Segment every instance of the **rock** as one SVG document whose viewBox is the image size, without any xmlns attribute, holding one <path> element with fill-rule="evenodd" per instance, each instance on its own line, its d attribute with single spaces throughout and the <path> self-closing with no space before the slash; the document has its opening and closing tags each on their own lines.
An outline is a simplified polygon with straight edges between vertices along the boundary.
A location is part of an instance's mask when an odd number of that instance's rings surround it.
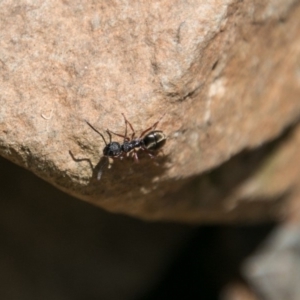
<svg viewBox="0 0 300 300">
<path fill-rule="evenodd" d="M 295 127 L 300 115 L 299 91 L 300 87 L 299 65 L 300 49 L 299 44 L 300 9 L 298 1 L 269 0 L 262 2 L 210 1 L 182 2 L 154 1 L 142 3 L 94 3 L 41 1 L 30 4 L 25 1 L 7 1 L 0 4 L 1 32 L 0 63 L 0 79 L 1 99 L 0 120 L 1 140 L 0 155 L 28 169 L 65 192 L 111 211 L 133 215 L 142 218 L 192 222 L 253 221 L 282 217 L 289 191 L 299 184 L 296 180 L 299 171 L 295 162 L 298 158 L 293 149 L 297 144 L 296 132 L 285 138 L 285 128 Z M 158 127 L 169 139 L 155 163 L 144 153 L 139 154 L 141 163 L 134 165 L 132 157 L 114 161 L 110 168 L 103 169 L 101 180 L 97 180 L 104 142 L 84 121 L 88 120 L 102 134 L 107 128 L 123 135 L 125 128 L 121 113 L 124 113 L 138 134 L 153 124 L 166 112 Z M 279 178 L 283 171 L 287 178 L 282 185 L 272 184 L 265 178 L 260 177 L 271 161 L 277 161 L 276 170 L 269 171 L 270 178 Z M 290 144 L 292 156 L 277 162 L 284 143 Z M 122 138 L 113 135 L 114 140 L 122 143 Z M 276 144 L 269 150 L 271 140 Z"/>
<path fill-rule="evenodd" d="M 299 223 L 297 224 L 291 224 L 279 227 L 266 241 L 264 245 L 258 250 L 256 254 L 252 255 L 244 265 L 244 274 L 254 288 L 256 289 L 257 293 L 265 299 L 275 300 L 286 299 L 296 300 L 300 298 L 299 278 L 300 280 L 299 249 L 300 242 L 299 235 Z"/>
</svg>

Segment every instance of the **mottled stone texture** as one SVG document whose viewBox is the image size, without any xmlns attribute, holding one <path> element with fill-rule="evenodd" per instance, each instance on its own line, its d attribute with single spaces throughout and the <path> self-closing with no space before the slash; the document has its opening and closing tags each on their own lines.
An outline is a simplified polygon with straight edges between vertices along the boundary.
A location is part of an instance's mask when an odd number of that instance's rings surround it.
<svg viewBox="0 0 300 300">
<path fill-rule="evenodd" d="M 193 222 L 252 221 L 280 218 L 297 204 L 295 193 L 299 188 L 299 156 L 297 152 L 300 136 L 297 122 L 300 116 L 300 2 L 295 0 L 235 1 L 225 0 L 203 1 L 47 1 L 1 1 L 0 6 L 0 152 L 2 156 L 28 169 L 65 192 L 114 212 L 120 212 L 144 218 Z M 85 118 L 103 133 L 107 128 L 119 133 L 124 133 L 123 111 L 138 133 L 151 125 L 166 113 L 159 126 L 168 136 L 167 143 L 155 164 L 146 154 L 140 154 L 140 164 L 134 164 L 132 158 L 117 160 L 108 168 L 104 169 L 101 180 L 97 182 L 96 175 L 104 144 L 101 138 L 85 124 Z M 121 138 L 113 136 L 121 143 Z"/>
<path fill-rule="evenodd" d="M 244 263 L 243 272 L 245 277 L 263 299 L 270 300 L 278 300 L 285 299 L 296 300 L 300 299 L 300 289 L 299 285 L 300 275 L 300 259 L 299 261 L 300 251 L 299 224 L 294 223 L 292 224 L 286 224 L 277 229 L 264 243 L 264 245 Z"/>
</svg>

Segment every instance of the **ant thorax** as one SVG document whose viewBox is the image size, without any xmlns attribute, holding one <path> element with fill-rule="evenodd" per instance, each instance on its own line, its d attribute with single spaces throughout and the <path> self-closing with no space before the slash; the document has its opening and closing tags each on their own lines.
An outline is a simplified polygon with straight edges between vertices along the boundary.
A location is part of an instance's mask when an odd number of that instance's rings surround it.
<svg viewBox="0 0 300 300">
<path fill-rule="evenodd" d="M 122 150 L 126 153 L 127 153 L 137 148 L 139 148 L 143 145 L 141 145 L 141 140 L 139 139 L 135 139 L 131 140 L 128 141 L 126 139 L 123 144 L 122 146 L 121 144 Z"/>
</svg>

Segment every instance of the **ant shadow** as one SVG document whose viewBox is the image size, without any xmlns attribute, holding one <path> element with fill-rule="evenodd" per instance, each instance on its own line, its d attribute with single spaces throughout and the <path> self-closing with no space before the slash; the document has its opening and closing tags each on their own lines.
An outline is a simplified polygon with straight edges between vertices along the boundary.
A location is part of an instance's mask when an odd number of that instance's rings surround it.
<svg viewBox="0 0 300 300">
<path fill-rule="evenodd" d="M 150 127 L 144 130 L 138 138 L 134 138 L 136 133 L 131 123 L 126 118 L 122 113 L 125 125 L 125 130 L 124 134 L 115 133 L 107 129 L 106 131 L 109 137 L 108 143 L 102 133 L 86 120 L 87 125 L 99 135 L 103 140 L 106 146 L 102 149 L 104 155 L 94 167 L 89 158 L 76 158 L 70 150 L 69 153 L 74 161 L 79 162 L 86 161 L 92 170 L 92 176 L 89 181 L 89 185 L 84 187 L 85 193 L 102 195 L 108 190 L 110 193 L 108 197 L 114 194 L 132 195 L 138 190 L 143 193 L 147 193 L 152 190 L 157 186 L 157 178 L 165 172 L 167 157 L 157 155 L 162 151 L 161 147 L 165 144 L 166 138 L 162 131 L 155 129 L 165 114 L 162 115 L 159 120 Z M 123 143 L 116 142 L 112 141 L 112 134 L 123 139 Z M 128 125 L 132 133 L 128 136 Z M 149 155 L 151 158 L 149 163 Z"/>
<path fill-rule="evenodd" d="M 106 166 L 107 168 L 109 164 L 109 159 L 106 157 L 105 156 L 101 157 L 100 161 L 94 166 L 89 158 L 76 158 L 73 153 L 69 150 L 69 153 L 72 158 L 75 162 L 84 162 L 84 161 L 88 163 L 92 171 L 92 175 L 91 179 L 95 179 L 98 181 L 100 181 L 102 176 L 103 170 Z"/>
<path fill-rule="evenodd" d="M 166 164 L 169 160 L 168 156 L 164 155 L 155 156 L 154 158 L 150 158 L 144 151 L 139 151 L 139 159 L 137 163 L 131 155 L 127 156 L 122 159 L 117 158 L 111 159 L 105 156 L 101 157 L 98 163 L 94 166 L 92 162 L 89 158 L 76 158 L 73 153 L 69 151 L 70 155 L 75 162 L 87 162 L 91 168 L 92 172 L 87 189 L 97 193 L 110 190 L 110 195 L 122 192 L 127 193 L 129 190 L 133 192 L 138 189 L 144 188 L 145 189 L 150 189 L 153 185 L 153 181 L 155 178 L 164 174 L 167 169 Z M 119 186 L 117 190 L 114 189 L 115 186 Z"/>
</svg>

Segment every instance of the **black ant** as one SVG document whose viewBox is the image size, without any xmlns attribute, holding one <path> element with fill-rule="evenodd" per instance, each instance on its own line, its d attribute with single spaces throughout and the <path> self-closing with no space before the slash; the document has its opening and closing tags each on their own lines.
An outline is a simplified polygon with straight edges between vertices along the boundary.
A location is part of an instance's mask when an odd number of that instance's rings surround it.
<svg viewBox="0 0 300 300">
<path fill-rule="evenodd" d="M 157 151 L 161 149 L 164 145 L 166 141 L 166 135 L 161 131 L 155 130 L 158 124 L 164 115 L 155 123 L 150 127 L 143 131 L 139 137 L 135 139 L 135 131 L 132 125 L 126 118 L 124 114 L 122 113 L 125 123 L 125 135 L 118 134 L 107 129 L 106 131 L 109 137 L 109 143 L 105 140 L 104 136 L 87 121 L 85 120 L 88 125 L 97 133 L 101 136 L 105 144 L 103 151 L 103 155 L 107 157 L 115 158 L 119 158 L 121 159 L 130 152 L 133 151 L 133 155 L 136 162 L 138 162 L 137 148 L 140 149 L 145 150 L 151 158 L 155 157 L 153 151 Z M 116 142 L 112 141 L 112 134 L 123 138 L 123 144 Z M 132 131 L 131 138 L 127 137 L 127 124 L 129 125 Z"/>
<path fill-rule="evenodd" d="M 132 152 L 135 160 L 137 163 L 138 161 L 137 149 L 141 149 L 147 152 L 150 157 L 153 158 L 155 157 L 155 152 L 159 151 L 164 145 L 166 141 L 166 135 L 161 131 L 155 130 L 158 124 L 164 115 L 155 123 L 150 127 L 143 131 L 139 137 L 135 139 L 135 131 L 132 125 L 126 118 L 124 114 L 122 114 L 125 122 L 125 135 L 118 134 L 113 132 L 108 129 L 106 131 L 109 137 L 109 142 L 108 144 L 103 135 L 87 121 L 85 121 L 93 130 L 101 136 L 105 144 L 103 151 L 103 155 L 106 157 L 117 158 L 123 159 L 128 153 Z M 117 143 L 119 142 L 112 141 L 112 134 L 123 138 L 123 144 Z M 131 127 L 132 133 L 130 139 L 127 135 L 127 124 Z M 100 180 L 102 173 L 103 164 L 98 173 L 97 179 Z"/>
</svg>

